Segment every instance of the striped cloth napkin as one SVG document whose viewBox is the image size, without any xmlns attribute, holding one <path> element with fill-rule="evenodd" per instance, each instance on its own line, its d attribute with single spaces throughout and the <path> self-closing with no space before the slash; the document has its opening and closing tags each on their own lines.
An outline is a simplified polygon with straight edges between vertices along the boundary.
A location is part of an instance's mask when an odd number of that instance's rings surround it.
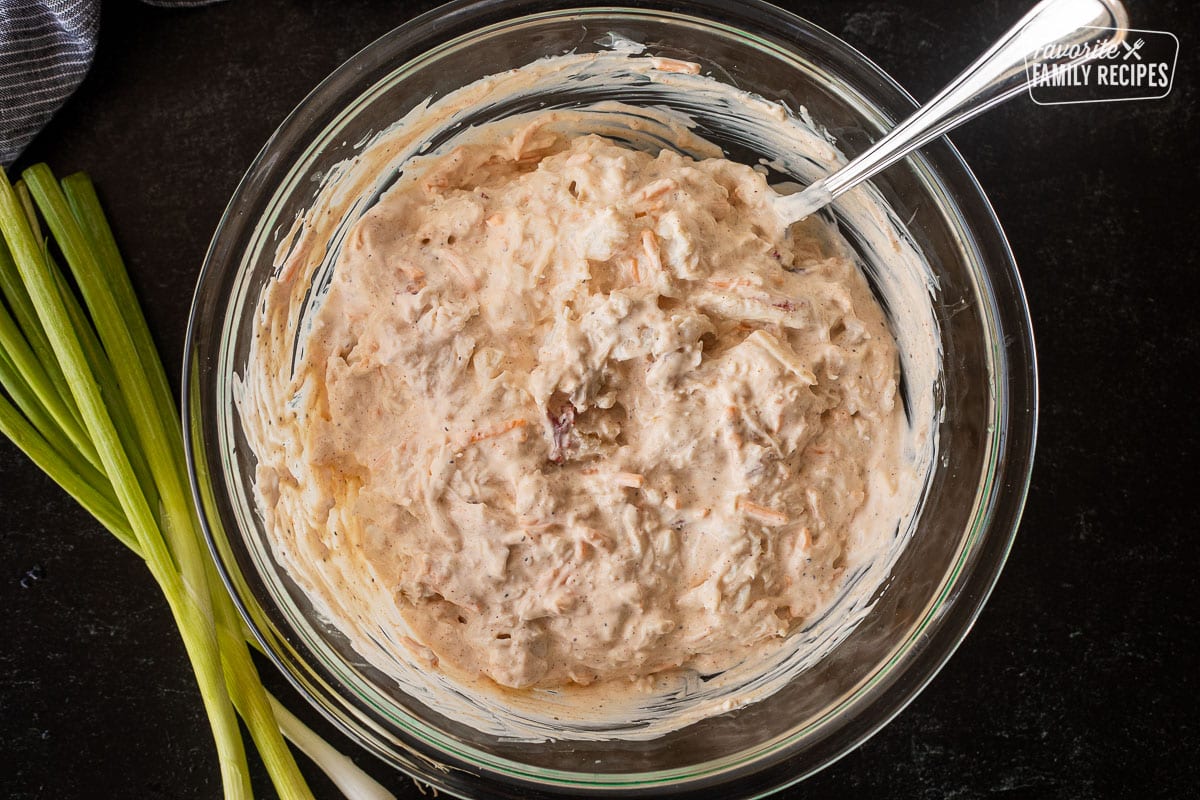
<svg viewBox="0 0 1200 800">
<path fill-rule="evenodd" d="M 0 0 L 0 165 L 7 166 L 13 162 L 81 82 L 91 63 L 95 51 L 100 19 L 100 0 Z M 204 5 L 215 0 L 146 0 L 149 4 L 174 7 Z"/>
</svg>

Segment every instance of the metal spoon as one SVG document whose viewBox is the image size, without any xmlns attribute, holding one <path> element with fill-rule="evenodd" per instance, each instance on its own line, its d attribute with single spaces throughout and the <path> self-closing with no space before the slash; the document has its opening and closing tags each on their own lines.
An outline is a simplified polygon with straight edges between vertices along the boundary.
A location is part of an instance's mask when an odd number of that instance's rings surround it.
<svg viewBox="0 0 1200 800">
<path fill-rule="evenodd" d="M 1030 85 L 1028 66 L 1046 64 L 1074 65 L 1087 61 L 1123 41 L 1128 27 L 1128 15 L 1119 0 L 1043 0 L 929 102 L 846 165 L 798 193 L 776 199 L 776 210 L 787 223 L 799 221 L 830 203 L 833 199 L 955 127 L 1024 91 Z M 1083 53 L 1074 58 L 1054 58 L 1047 45 L 1079 46 Z"/>
</svg>

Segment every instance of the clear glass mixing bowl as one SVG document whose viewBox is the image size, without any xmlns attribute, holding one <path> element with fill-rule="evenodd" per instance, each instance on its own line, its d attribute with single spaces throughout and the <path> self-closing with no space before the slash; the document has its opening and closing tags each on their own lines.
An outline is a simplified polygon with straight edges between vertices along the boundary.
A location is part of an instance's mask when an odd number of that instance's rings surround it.
<svg viewBox="0 0 1200 800">
<path fill-rule="evenodd" d="M 645 796 L 757 796 L 798 781 L 846 753 L 894 717 L 944 664 L 976 618 L 1000 571 L 1013 539 L 1028 485 L 1036 430 L 1036 367 L 1030 321 L 1012 255 L 992 209 L 958 153 L 942 139 L 874 181 L 932 265 L 939 287 L 931 301 L 942 339 L 940 451 L 914 536 L 883 586 L 871 612 L 839 646 L 771 698 L 650 741 L 514 743 L 479 733 L 400 693 L 319 619 L 274 559 L 253 501 L 254 459 L 242 435 L 233 400 L 234 376 L 244 370 L 260 290 L 271 277 L 277 240 L 312 202 L 322 175 L 355 152 L 355 146 L 428 98 L 436 98 L 478 79 L 549 55 L 593 50 L 606 32 L 648 44 L 653 52 L 700 62 L 707 74 L 795 109 L 803 106 L 851 158 L 915 107 L 912 98 L 864 56 L 822 29 L 759 0 L 699 0 L 685 4 L 655 1 L 632 8 L 519 0 L 451 3 L 398 28 L 354 56 L 305 99 L 267 143 L 237 189 L 216 232 L 197 288 L 186 349 L 184 414 L 196 497 L 221 570 L 246 619 L 280 669 L 333 723 L 382 759 L 445 792 L 473 797 Z M 705 134 L 742 161 L 755 158 L 715 119 Z"/>
</svg>

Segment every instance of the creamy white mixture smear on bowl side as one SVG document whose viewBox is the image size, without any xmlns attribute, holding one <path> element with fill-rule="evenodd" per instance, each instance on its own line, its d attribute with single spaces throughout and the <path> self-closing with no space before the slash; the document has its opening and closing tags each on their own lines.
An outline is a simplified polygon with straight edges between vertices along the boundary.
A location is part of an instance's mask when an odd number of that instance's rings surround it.
<svg viewBox="0 0 1200 800">
<path fill-rule="evenodd" d="M 410 159 L 402 176 L 339 238 L 331 279 L 315 302 L 306 289 L 331 233 L 314 244 L 310 218 L 267 293 L 240 404 L 246 436 L 259 462 L 255 488 L 276 556 L 319 609 L 369 661 L 405 682 L 425 672 L 464 696 L 537 717 L 572 706 L 582 723 L 625 712 L 659 693 L 695 694 L 697 677 L 722 673 L 726 687 L 746 684 L 795 655 L 795 641 L 845 592 L 847 573 L 889 564 L 919 496 L 929 455 L 927 422 L 910 423 L 898 393 L 902 354 L 850 248 L 829 224 L 814 219 L 786 229 L 771 207 L 772 193 L 762 172 L 718 157 L 694 158 L 666 149 L 649 153 L 602 135 L 581 135 L 578 112 L 547 111 L 473 130 L 439 151 Z M 692 708 L 663 730 L 731 707 L 728 698 Z"/>
</svg>

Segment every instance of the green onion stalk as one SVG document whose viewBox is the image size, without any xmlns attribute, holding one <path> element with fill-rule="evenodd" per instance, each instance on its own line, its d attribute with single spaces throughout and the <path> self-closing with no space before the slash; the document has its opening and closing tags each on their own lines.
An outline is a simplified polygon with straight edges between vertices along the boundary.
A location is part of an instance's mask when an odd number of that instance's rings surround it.
<svg viewBox="0 0 1200 800">
<path fill-rule="evenodd" d="M 312 795 L 283 736 L 286 732 L 351 798 L 386 798 L 392 796 L 303 725 L 264 690 L 248 647 L 248 634 L 210 558 L 188 486 L 182 431 L 171 389 L 114 238 L 89 177 L 81 173 L 58 181 L 44 163 L 28 168 L 15 185 L 0 171 L 0 431 L 146 564 L 165 597 L 194 670 L 218 753 L 225 798 L 252 797 L 239 714 L 281 798 L 308 798 Z M 79 291 L 70 288 L 67 269 Z"/>
</svg>

